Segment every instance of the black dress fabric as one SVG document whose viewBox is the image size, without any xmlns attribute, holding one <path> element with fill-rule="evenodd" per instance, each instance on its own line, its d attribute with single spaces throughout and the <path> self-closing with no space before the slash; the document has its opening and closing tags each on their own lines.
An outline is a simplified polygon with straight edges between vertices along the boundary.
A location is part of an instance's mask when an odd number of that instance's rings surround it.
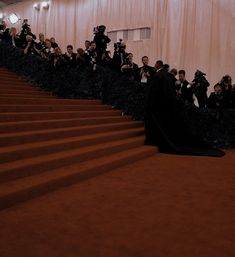
<svg viewBox="0 0 235 257">
<path fill-rule="evenodd" d="M 224 152 L 218 149 L 213 147 L 194 134 L 187 121 L 187 114 L 184 103 L 176 97 L 173 84 L 168 72 L 162 69 L 157 72 L 153 78 L 149 91 L 145 118 L 145 122 L 146 144 L 149 144 L 158 146 L 160 151 L 163 152 L 178 154 L 206 156 L 216 156 L 220 157 L 224 155 Z"/>
</svg>

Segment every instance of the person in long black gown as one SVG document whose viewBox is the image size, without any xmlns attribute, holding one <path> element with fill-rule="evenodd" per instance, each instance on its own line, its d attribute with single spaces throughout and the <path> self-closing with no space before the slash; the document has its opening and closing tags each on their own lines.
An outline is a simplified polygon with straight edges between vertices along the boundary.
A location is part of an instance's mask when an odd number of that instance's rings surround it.
<svg viewBox="0 0 235 257">
<path fill-rule="evenodd" d="M 193 134 L 188 126 L 183 102 L 177 99 L 175 92 L 173 83 L 167 71 L 163 69 L 163 62 L 159 60 L 154 67 L 158 70 L 157 71 L 152 80 L 149 91 L 146 109 L 145 122 L 145 132 L 146 136 L 145 141 L 146 144 L 159 146 L 158 147 L 161 152 L 179 154 L 196 155 L 207 156 L 216 156 L 220 157 L 224 155 L 224 152 L 209 145 Z"/>
</svg>

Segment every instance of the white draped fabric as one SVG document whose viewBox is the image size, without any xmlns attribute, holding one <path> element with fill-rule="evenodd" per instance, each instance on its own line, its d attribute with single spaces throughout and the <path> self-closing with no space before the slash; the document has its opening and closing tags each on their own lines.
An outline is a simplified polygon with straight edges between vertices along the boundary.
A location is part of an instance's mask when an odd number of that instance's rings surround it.
<svg viewBox="0 0 235 257">
<path fill-rule="evenodd" d="M 19 15 L 21 19 L 28 18 L 33 31 L 38 35 L 39 32 L 45 33 L 47 37 L 54 36 L 64 51 L 67 44 L 73 44 L 75 48 L 80 47 L 84 47 L 84 40 L 93 38 L 93 27 L 102 24 L 106 25 L 107 31 L 147 27 L 151 28 L 151 39 L 132 41 L 127 41 L 127 51 L 133 52 L 135 62 L 139 64 L 142 56 L 146 55 L 150 57 L 150 64 L 153 65 L 157 59 L 162 59 L 165 63 L 169 63 L 172 68 L 182 69 L 186 70 L 188 80 L 192 81 L 195 70 L 199 69 L 207 73 L 207 77 L 213 86 L 224 74 L 229 74 L 235 79 L 235 0 L 51 0 L 49 9 L 47 10 L 41 8 L 39 12 L 33 8 L 34 1 L 27 1 L 5 7 L 4 12 L 8 15 L 13 12 Z M 20 24 L 16 26 L 20 30 Z M 111 43 L 111 49 L 114 42 Z"/>
</svg>

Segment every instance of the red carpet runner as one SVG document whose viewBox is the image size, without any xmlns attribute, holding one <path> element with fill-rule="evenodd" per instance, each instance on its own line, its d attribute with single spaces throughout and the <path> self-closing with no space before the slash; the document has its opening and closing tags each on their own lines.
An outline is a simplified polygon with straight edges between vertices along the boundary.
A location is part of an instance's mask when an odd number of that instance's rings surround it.
<svg viewBox="0 0 235 257">
<path fill-rule="evenodd" d="M 58 99 L 19 78 L 14 74 L 4 69 L 0 69 L 0 147 L 0 209 L 6 208 L 57 189 L 100 174 L 150 156 L 157 152 L 157 148 L 144 145 L 144 130 L 142 122 L 134 121 L 129 116 L 122 117 L 120 111 L 112 109 L 111 106 L 102 105 L 101 101 L 95 100 L 80 100 Z"/>
</svg>

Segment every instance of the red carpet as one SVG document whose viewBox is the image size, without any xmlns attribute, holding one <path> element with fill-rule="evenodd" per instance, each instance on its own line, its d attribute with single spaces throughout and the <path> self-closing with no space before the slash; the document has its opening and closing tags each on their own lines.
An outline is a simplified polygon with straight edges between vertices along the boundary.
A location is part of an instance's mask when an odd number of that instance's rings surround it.
<svg viewBox="0 0 235 257">
<path fill-rule="evenodd" d="M 2 210 L 0 212 L 0 256 L 9 257 L 125 257 L 235 257 L 235 171 L 235 150 L 227 151 L 226 156 L 222 158 L 179 156 L 155 153 L 155 148 L 143 146 L 143 127 L 141 123 L 132 121 L 127 117 L 121 117 L 112 110 L 107 110 L 114 115 L 82 117 L 77 114 L 92 111 L 44 111 L 39 112 L 30 110 L 15 110 L 1 111 L 1 136 L 2 147 L 1 152 L 1 179 L 0 186 Z M 116 121 L 97 123 L 99 119 L 107 119 L 120 118 Z M 67 113 L 77 113 L 72 117 L 60 116 L 60 112 Z M 23 105 L 21 100 L 14 105 L 33 106 L 25 100 Z M 1 90 L 7 87 L 1 80 Z M 47 194 L 29 201 L 29 199 L 47 193 Z M 4 101 L 1 106 L 12 105 Z M 82 105 L 93 105 L 85 101 Z M 30 88 L 33 92 L 37 89 Z M 37 102 L 39 106 L 44 104 Z"/>
<path fill-rule="evenodd" d="M 40 257 L 44 256 L 59 257 L 154 257 L 235 257 L 235 251 L 235 188 L 235 175 L 234 171 L 235 157 L 235 151 L 230 151 L 222 158 L 179 156 L 159 154 L 136 163 L 93 178 L 13 207 L 0 211 L 0 256 L 9 257 Z"/>
</svg>

